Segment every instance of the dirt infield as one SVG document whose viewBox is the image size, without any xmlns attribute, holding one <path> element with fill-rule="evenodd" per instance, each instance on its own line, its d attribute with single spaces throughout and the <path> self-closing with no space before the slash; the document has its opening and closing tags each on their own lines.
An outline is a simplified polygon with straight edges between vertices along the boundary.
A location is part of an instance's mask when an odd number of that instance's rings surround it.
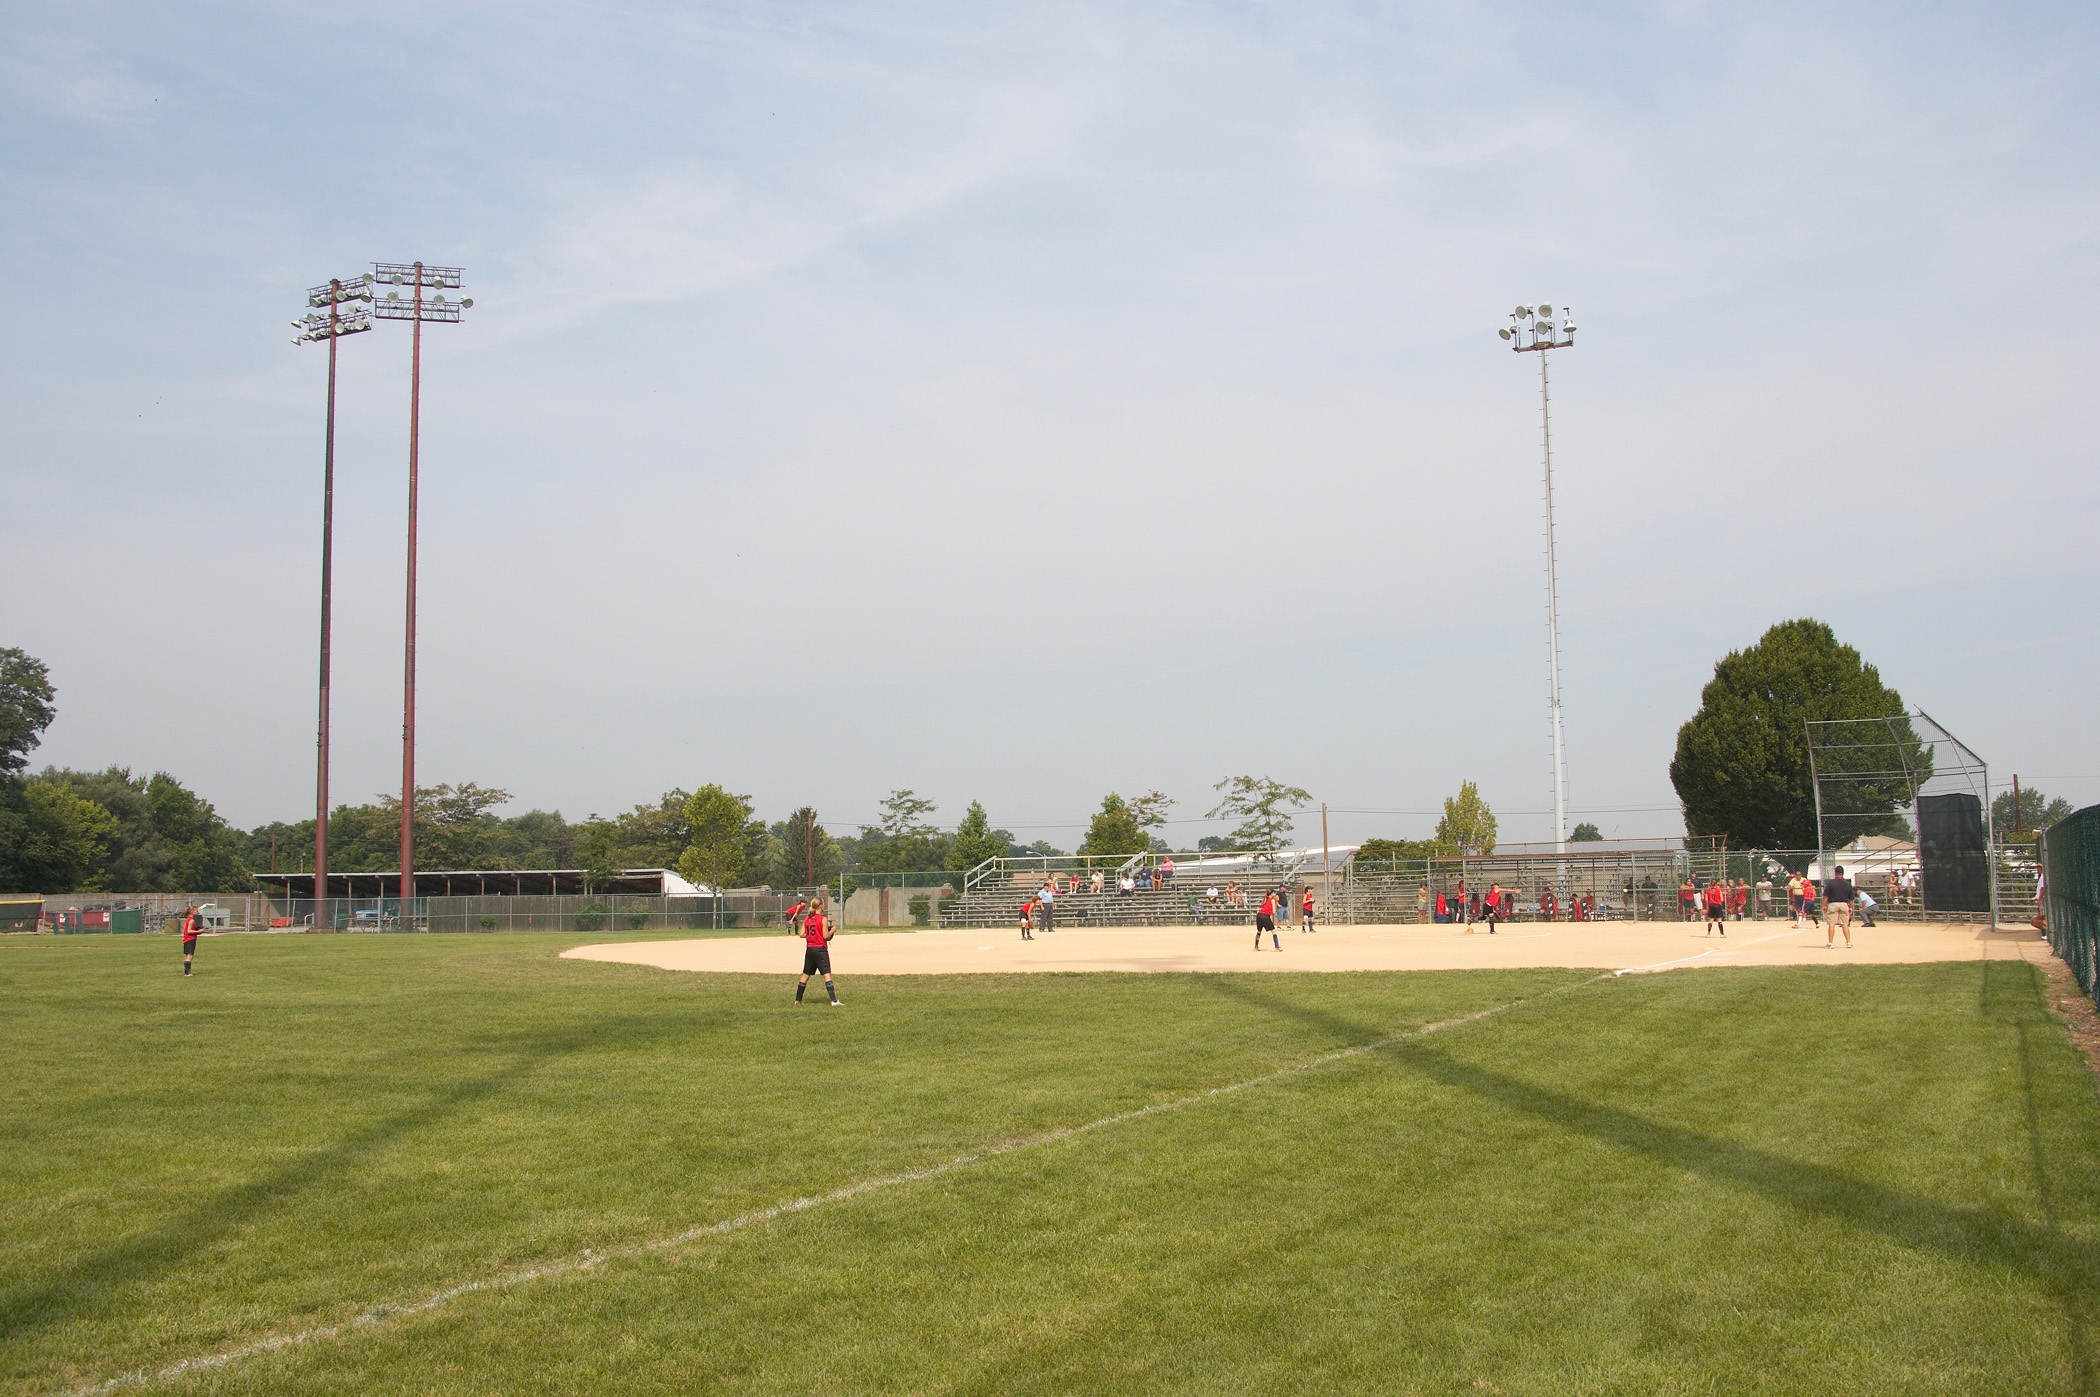
<svg viewBox="0 0 2100 1397">
<path fill-rule="evenodd" d="M 1726 939 L 1704 935 L 1702 923 L 1669 922 L 1516 924 L 1496 935 L 1437 925 L 1335 927 L 1312 933 L 1282 931 L 1282 951 L 1252 951 L 1250 928 L 1128 928 L 1054 932 L 1023 943 L 1015 932 L 977 929 L 846 933 L 833 942 L 832 960 L 838 976 L 1042 972 L 1352 971 L 1553 967 L 1653 970 L 1730 965 L 1893 963 L 2051 957 L 2046 940 L 2029 928 L 1904 923 L 1855 930 L 1853 949 L 1826 950 L 1822 931 L 1775 921 L 1732 923 Z M 788 975 L 799 972 L 802 958 L 798 935 L 587 945 L 562 952 L 565 957 L 692 971 Z"/>
</svg>

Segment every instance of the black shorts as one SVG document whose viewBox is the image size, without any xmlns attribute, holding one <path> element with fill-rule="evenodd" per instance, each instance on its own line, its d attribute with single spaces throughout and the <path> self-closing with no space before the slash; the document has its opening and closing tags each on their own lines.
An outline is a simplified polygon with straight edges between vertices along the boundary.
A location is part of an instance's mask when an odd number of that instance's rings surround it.
<svg viewBox="0 0 2100 1397">
<path fill-rule="evenodd" d="M 815 973 L 819 973 L 828 977 L 831 973 L 831 968 L 828 947 L 806 946 L 802 974 L 806 976 Z"/>
<path fill-rule="evenodd" d="M 1255 920 L 1256 931 L 1275 931 L 1275 924 L 1273 919 L 1269 914 L 1257 913 Z"/>
<path fill-rule="evenodd" d="M 195 936 L 185 937 L 182 944 L 183 953 L 186 957 L 194 953 L 197 942 Z"/>
</svg>

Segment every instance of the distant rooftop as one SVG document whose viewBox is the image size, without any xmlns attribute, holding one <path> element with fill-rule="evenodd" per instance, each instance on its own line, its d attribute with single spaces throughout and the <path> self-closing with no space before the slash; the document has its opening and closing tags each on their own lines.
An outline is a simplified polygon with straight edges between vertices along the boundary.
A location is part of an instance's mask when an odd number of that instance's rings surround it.
<svg viewBox="0 0 2100 1397">
<path fill-rule="evenodd" d="M 623 869 L 610 880 L 587 890 L 583 869 L 516 870 L 418 870 L 414 875 L 416 897 L 583 895 L 587 892 L 657 896 L 709 896 L 710 889 L 692 884 L 670 869 Z M 326 896 L 334 898 L 388 898 L 400 896 L 400 872 L 340 872 L 330 869 Z M 261 873 L 253 875 L 260 891 L 299 900 L 316 897 L 312 872 L 294 873 Z"/>
</svg>

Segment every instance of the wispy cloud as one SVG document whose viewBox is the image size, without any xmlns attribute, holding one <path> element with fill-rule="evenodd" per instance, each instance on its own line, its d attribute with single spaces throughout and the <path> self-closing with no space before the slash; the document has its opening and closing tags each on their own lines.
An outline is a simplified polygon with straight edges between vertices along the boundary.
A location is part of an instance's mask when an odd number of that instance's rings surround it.
<svg viewBox="0 0 2100 1397">
<path fill-rule="evenodd" d="M 103 52 L 96 44 L 76 39 L 37 38 L 21 41 L 22 47 L 0 58 L 0 91 L 14 102 L 73 120 L 98 123 L 126 123 L 147 118 L 165 95 L 163 88 L 132 76 L 128 64 Z"/>
</svg>

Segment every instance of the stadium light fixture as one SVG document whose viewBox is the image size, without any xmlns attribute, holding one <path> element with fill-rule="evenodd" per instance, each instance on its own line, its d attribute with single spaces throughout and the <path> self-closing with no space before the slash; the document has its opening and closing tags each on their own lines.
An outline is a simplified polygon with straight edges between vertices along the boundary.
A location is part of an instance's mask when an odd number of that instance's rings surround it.
<svg viewBox="0 0 2100 1397">
<path fill-rule="evenodd" d="M 418 490 L 421 328 L 425 322 L 458 323 L 471 300 L 448 302 L 441 292 L 461 287 L 464 271 L 457 267 L 374 262 L 372 276 L 377 283 L 413 288 L 407 299 L 394 290 L 372 304 L 375 319 L 409 321 L 412 325 L 412 356 L 407 527 L 406 614 L 404 661 L 403 782 L 401 799 L 400 864 L 402 914 L 413 921 L 414 882 L 415 720 L 417 588 L 417 502 Z M 426 287 L 434 293 L 431 299 L 424 299 Z"/>
<path fill-rule="evenodd" d="M 1545 492 L 1547 612 L 1549 635 L 1549 689 L 1557 852 L 1567 852 L 1567 825 L 1560 664 L 1557 629 L 1557 577 L 1550 432 L 1550 392 L 1547 366 L 1548 350 L 1572 348 L 1576 328 L 1569 308 L 1562 306 L 1563 324 L 1555 327 L 1554 307 L 1542 301 L 1535 308 L 1519 305 L 1511 316 L 1512 324 L 1499 330 L 1500 338 L 1510 342 L 1513 352 L 1538 352 L 1541 372 L 1541 412 Z"/>
<path fill-rule="evenodd" d="M 347 280 L 335 279 L 307 291 L 308 312 L 293 322 L 296 344 L 326 341 L 328 348 L 327 398 L 324 461 L 318 696 L 316 814 L 314 858 L 315 899 L 326 899 L 328 855 L 327 838 L 329 806 L 332 604 L 332 519 L 337 368 L 337 342 L 345 336 L 371 330 L 372 275 Z M 316 904 L 317 916 L 323 913 L 323 906 Z"/>
</svg>

